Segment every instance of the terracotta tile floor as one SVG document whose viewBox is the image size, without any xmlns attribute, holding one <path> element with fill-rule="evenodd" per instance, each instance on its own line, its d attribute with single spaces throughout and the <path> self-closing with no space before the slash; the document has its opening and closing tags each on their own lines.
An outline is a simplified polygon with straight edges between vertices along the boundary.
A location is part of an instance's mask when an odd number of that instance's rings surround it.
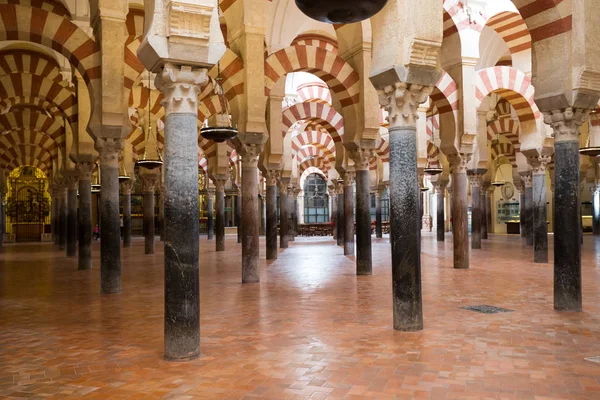
<svg viewBox="0 0 600 400">
<path fill-rule="evenodd" d="M 584 313 L 559 314 L 552 310 L 552 265 L 532 264 L 532 251 L 516 237 L 494 236 L 471 254 L 471 270 L 452 270 L 451 241 L 439 245 L 431 235 L 423 235 L 424 332 L 400 333 L 392 330 L 389 242 L 385 239 L 374 240 L 374 277 L 355 277 L 354 264 L 330 239 L 299 238 L 272 263 L 264 262 L 264 242 L 261 237 L 261 284 L 240 285 L 240 247 L 233 237 L 226 239 L 227 252 L 216 254 L 213 243 L 201 238 L 201 359 L 187 363 L 168 363 L 162 359 L 163 288 L 162 245 L 155 256 L 143 256 L 143 240 L 136 239 L 133 248 L 123 250 L 123 294 L 104 296 L 99 295 L 98 243 L 94 249 L 94 271 L 76 271 L 76 259 L 67 259 L 49 244 L 7 245 L 0 253 L 0 398 L 171 399 L 333 399 L 338 398 L 457 399 L 600 399 L 600 366 L 583 358 L 600 355 L 600 251 L 600 240 L 586 235 L 583 255 Z M 511 313 L 488 315 L 462 310 L 461 306 L 487 304 L 515 310 Z"/>
</svg>

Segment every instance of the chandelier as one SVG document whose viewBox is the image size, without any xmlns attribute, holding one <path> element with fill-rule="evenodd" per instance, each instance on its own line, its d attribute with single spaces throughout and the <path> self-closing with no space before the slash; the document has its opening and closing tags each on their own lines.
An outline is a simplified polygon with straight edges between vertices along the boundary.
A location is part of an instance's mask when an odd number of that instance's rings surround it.
<svg viewBox="0 0 600 400">
<path fill-rule="evenodd" d="M 152 90 L 150 84 L 150 73 L 148 70 L 148 101 L 147 120 L 142 129 L 146 137 L 146 141 L 144 151 L 142 158 L 136 161 L 136 166 L 150 170 L 155 169 L 163 165 L 163 161 L 158 148 L 158 143 L 156 135 L 157 133 L 152 131 L 151 110 L 151 96 Z M 154 140 L 156 158 L 152 158 L 148 157 L 148 150 L 151 140 Z"/>
<path fill-rule="evenodd" d="M 327 23 L 336 24 L 345 24 L 362 21 L 371 17 L 380 11 L 386 4 L 388 0 L 329 0 L 325 1 L 321 0 L 295 0 L 297 7 L 307 16 L 315 20 Z"/>
</svg>

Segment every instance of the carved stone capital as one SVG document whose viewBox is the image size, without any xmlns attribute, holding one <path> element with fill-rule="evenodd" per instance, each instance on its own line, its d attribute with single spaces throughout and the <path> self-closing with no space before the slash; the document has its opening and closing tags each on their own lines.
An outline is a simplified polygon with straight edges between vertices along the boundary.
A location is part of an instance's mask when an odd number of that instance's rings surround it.
<svg viewBox="0 0 600 400">
<path fill-rule="evenodd" d="M 262 145 L 258 144 L 244 144 L 240 152 L 241 153 L 242 167 L 245 168 L 257 168 L 258 162 L 258 158 L 262 150 Z"/>
<path fill-rule="evenodd" d="M 229 179 L 214 179 L 213 182 L 215 186 L 217 192 L 225 193 L 225 185 L 228 180 Z"/>
<path fill-rule="evenodd" d="M 467 173 L 467 169 L 469 161 L 471 160 L 472 154 L 466 153 L 462 153 L 458 154 L 454 154 L 447 157 L 452 167 L 454 173 Z"/>
<path fill-rule="evenodd" d="M 532 156 L 527 157 L 528 164 L 532 167 L 532 172 L 534 175 L 541 174 L 545 174 L 547 165 L 551 162 L 551 156 L 547 155 L 538 155 Z"/>
<path fill-rule="evenodd" d="M 468 176 L 469 180 L 469 181 L 472 187 L 477 188 L 481 188 L 482 184 L 483 176 L 479 174 L 471 174 Z"/>
<path fill-rule="evenodd" d="M 553 110 L 544 113 L 544 122 L 553 128 L 553 137 L 555 138 L 555 142 L 568 141 L 578 141 L 579 129 L 582 123 L 588 119 L 591 110 L 587 109 L 575 108 L 568 107 L 570 108 Z"/>
<path fill-rule="evenodd" d="M 118 160 L 120 151 L 123 149 L 123 140 L 119 138 L 104 138 L 100 137 L 96 139 L 95 146 L 100 155 L 100 165 L 112 165 L 118 167 Z"/>
<path fill-rule="evenodd" d="M 76 164 L 76 168 L 79 174 L 79 180 L 86 181 L 91 181 L 92 173 L 95 167 L 95 164 L 91 162 L 79 162 Z"/>
<path fill-rule="evenodd" d="M 203 88 L 208 82 L 207 68 L 193 68 L 189 66 L 178 66 L 167 63 L 157 75 L 155 81 L 155 86 L 163 93 L 163 99 L 161 103 L 165 109 L 165 115 L 176 113 L 191 113 L 196 114 L 198 107 L 198 96 Z"/>
<path fill-rule="evenodd" d="M 401 82 L 397 82 L 393 85 L 389 85 L 378 91 L 379 102 L 389 114 L 388 119 L 390 128 L 399 127 L 416 127 L 416 122 L 418 118 L 418 109 L 419 105 L 425 102 L 433 90 L 433 86 L 425 86 Z"/>
<path fill-rule="evenodd" d="M 67 190 L 71 191 L 73 190 L 77 190 L 78 186 L 78 177 L 76 173 L 75 173 L 65 176 L 64 180 L 64 184 L 66 185 Z"/>
<path fill-rule="evenodd" d="M 328 194 L 331 199 L 332 197 L 332 199 L 337 197 L 337 190 L 335 189 L 328 189 Z"/>
<path fill-rule="evenodd" d="M 524 188 L 527 188 L 532 187 L 532 172 L 530 171 L 526 172 L 521 172 L 519 173 L 521 180 L 523 183 Z"/>
<path fill-rule="evenodd" d="M 344 175 L 344 179 L 343 186 L 346 187 L 351 186 L 354 184 L 355 176 L 355 172 L 351 171 L 347 171 Z"/>
<path fill-rule="evenodd" d="M 374 154 L 375 150 L 373 149 L 358 148 L 358 149 L 350 151 L 349 154 L 350 158 L 354 161 L 355 171 L 369 171 L 369 163 L 372 158 Z"/>
<path fill-rule="evenodd" d="M 277 186 L 277 181 L 281 172 L 278 170 L 267 170 L 266 174 L 264 176 L 266 184 L 266 186 Z"/>
<path fill-rule="evenodd" d="M 343 195 L 344 193 L 344 186 L 343 181 L 338 181 L 336 189 L 338 195 Z"/>
<path fill-rule="evenodd" d="M 142 191 L 143 193 L 147 193 L 149 192 L 154 193 L 160 177 L 158 174 L 150 174 L 146 175 L 140 174 L 139 177 L 142 187 Z"/>
<path fill-rule="evenodd" d="M 132 179 L 130 179 L 126 181 L 121 183 L 121 188 L 122 194 L 126 195 L 130 195 L 133 188 L 133 185 L 134 183 Z"/>
</svg>

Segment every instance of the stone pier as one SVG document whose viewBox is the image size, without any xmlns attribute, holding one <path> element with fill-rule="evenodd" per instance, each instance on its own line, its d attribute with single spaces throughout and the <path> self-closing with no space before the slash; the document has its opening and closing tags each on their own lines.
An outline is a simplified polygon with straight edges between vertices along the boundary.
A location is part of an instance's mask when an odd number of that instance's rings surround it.
<svg viewBox="0 0 600 400">
<path fill-rule="evenodd" d="M 355 177 L 355 172 L 346 172 L 344 175 L 344 255 L 354 255 L 354 228 L 355 230 L 354 221 L 354 189 L 353 185 Z"/>
<path fill-rule="evenodd" d="M 92 216 L 91 176 L 94 168 L 94 164 L 90 162 L 78 162 L 77 167 L 79 175 L 79 201 L 78 224 L 78 269 L 81 270 L 92 269 Z"/>
</svg>

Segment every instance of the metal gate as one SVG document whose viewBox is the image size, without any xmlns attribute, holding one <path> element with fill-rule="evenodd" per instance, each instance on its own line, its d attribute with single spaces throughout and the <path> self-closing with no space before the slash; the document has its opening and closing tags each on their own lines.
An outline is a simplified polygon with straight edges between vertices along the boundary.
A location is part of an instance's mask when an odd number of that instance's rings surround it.
<svg viewBox="0 0 600 400">
<path fill-rule="evenodd" d="M 15 226 L 16 242 L 23 242 L 41 241 L 44 225 L 43 204 L 44 200 L 41 192 L 32 186 L 27 186 L 19 189 L 17 193 Z"/>
</svg>

